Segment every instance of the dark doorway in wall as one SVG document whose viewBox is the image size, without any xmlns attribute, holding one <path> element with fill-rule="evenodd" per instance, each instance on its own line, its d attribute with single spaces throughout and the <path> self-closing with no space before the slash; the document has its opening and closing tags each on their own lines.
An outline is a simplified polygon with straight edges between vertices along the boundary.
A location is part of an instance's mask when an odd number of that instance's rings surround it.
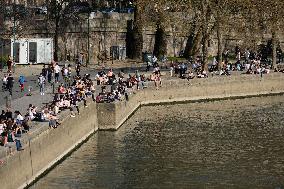
<svg viewBox="0 0 284 189">
<path fill-rule="evenodd" d="M 133 34 L 133 20 L 128 20 L 127 22 L 127 26 L 126 41 L 126 56 L 129 58 L 133 58 L 133 39 L 134 41 L 133 37 L 134 39 Z"/>
<path fill-rule="evenodd" d="M 20 43 L 15 42 L 13 45 L 14 50 L 13 48 L 13 54 L 14 62 L 19 63 L 20 49 Z"/>
<path fill-rule="evenodd" d="M 29 42 L 29 56 L 28 54 L 29 58 L 29 63 L 36 63 L 37 61 L 37 43 L 35 42 Z"/>
</svg>

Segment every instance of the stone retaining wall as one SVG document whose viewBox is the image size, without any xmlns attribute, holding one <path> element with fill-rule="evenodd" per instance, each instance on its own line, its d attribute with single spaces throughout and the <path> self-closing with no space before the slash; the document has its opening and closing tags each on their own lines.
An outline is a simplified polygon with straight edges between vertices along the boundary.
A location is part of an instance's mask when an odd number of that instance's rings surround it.
<svg viewBox="0 0 284 189">
<path fill-rule="evenodd" d="M 0 157 L 4 157 L 4 163 L 0 167 L 0 178 L 1 188 L 6 189 L 24 188 L 26 186 L 41 174 L 61 159 L 79 144 L 85 140 L 98 129 L 98 126 L 96 112 L 96 103 L 90 103 L 88 108 L 81 108 L 81 114 L 72 119 L 70 116 L 70 112 L 66 111 L 60 114 L 62 124 L 56 129 L 49 129 L 48 123 L 39 123 L 34 131 L 29 132 L 28 136 L 24 136 L 22 140 L 21 140 L 24 147 L 24 151 L 17 152 L 12 156 L 6 156 L 7 151 L 2 149 L 1 152 Z"/>
<path fill-rule="evenodd" d="M 219 77 L 203 79 L 194 79 L 189 82 L 186 80 L 177 80 L 165 81 L 159 90 L 153 90 L 153 82 L 149 88 L 141 91 L 131 96 L 128 102 L 119 102 L 112 104 L 98 104 L 98 120 L 105 118 L 109 118 L 99 123 L 99 130 L 117 130 L 136 109 L 141 105 L 149 105 L 159 103 L 177 102 L 219 98 L 250 96 L 266 94 L 280 93 L 284 92 L 284 74 L 273 74 L 269 75 L 265 75 L 262 79 L 260 76 L 248 75 L 225 77 Z"/>
</svg>

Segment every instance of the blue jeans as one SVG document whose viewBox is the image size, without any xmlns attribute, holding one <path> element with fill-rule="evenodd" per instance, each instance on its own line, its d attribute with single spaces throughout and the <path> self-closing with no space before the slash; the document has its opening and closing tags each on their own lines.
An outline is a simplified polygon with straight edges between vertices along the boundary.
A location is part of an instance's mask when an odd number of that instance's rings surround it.
<svg viewBox="0 0 284 189">
<path fill-rule="evenodd" d="M 22 147 L 20 140 L 16 139 L 15 138 L 16 146 L 17 151 L 19 151 L 23 148 Z"/>
<path fill-rule="evenodd" d="M 40 84 L 40 93 L 44 93 L 44 84 Z"/>
</svg>

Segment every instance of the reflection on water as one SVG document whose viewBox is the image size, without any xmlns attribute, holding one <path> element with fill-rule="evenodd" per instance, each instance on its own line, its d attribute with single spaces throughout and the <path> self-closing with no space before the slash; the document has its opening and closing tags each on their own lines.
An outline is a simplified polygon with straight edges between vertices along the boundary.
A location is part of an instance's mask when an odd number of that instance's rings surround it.
<svg viewBox="0 0 284 189">
<path fill-rule="evenodd" d="M 94 189 L 109 188 L 233 188 L 284 188 L 284 96 L 275 96 L 235 100 L 228 100 L 215 102 L 146 107 L 140 109 L 118 132 L 99 132 L 61 164 L 30 188 L 34 189 L 51 188 L 90 188 Z"/>
</svg>

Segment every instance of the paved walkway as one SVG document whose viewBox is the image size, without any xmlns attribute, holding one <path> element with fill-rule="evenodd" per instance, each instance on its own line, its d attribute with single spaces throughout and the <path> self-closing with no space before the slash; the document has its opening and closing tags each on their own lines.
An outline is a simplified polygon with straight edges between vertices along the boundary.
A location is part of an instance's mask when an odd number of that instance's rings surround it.
<svg viewBox="0 0 284 189">
<path fill-rule="evenodd" d="M 11 108 L 14 113 L 15 110 L 19 110 L 22 114 L 25 114 L 27 111 L 29 104 L 32 104 L 40 108 L 44 107 L 46 104 L 52 101 L 54 95 L 52 93 L 52 89 L 51 87 L 47 87 L 45 95 L 43 96 L 40 95 L 39 90 L 36 90 L 32 92 L 32 96 L 22 96 L 18 98 L 14 99 L 12 99 L 11 104 Z M 3 101 L 5 101 L 0 107 L 2 110 L 6 110 L 6 100 Z"/>
<path fill-rule="evenodd" d="M 42 97 L 39 92 L 39 88 L 37 84 L 37 80 L 38 76 L 41 72 L 43 65 L 30 65 L 28 66 L 17 66 L 15 72 L 13 76 L 15 80 L 13 91 L 12 99 L 8 101 L 8 104 L 11 100 L 11 105 L 12 111 L 19 110 L 23 114 L 25 114 L 29 104 L 32 104 L 38 107 L 43 107 L 47 103 L 52 101 L 54 95 L 52 93 L 52 87 L 47 83 L 46 90 L 46 94 Z M 136 67 L 125 67 L 130 63 L 126 63 L 116 62 L 114 65 L 109 62 L 105 68 L 110 68 L 110 65 L 112 65 L 116 73 L 121 69 L 124 69 L 126 73 L 132 73 L 135 69 L 140 68 L 140 66 Z M 86 73 L 91 74 L 91 77 L 95 77 L 95 75 L 100 68 L 101 70 L 101 66 L 89 66 L 88 68 L 82 67 L 81 75 L 86 74 Z M 1 91 L 0 92 L 0 110 L 6 110 L 7 99 L 9 95 L 8 91 Z M 20 75 L 24 75 L 27 81 L 25 84 L 25 91 L 20 93 L 20 89 L 18 81 Z M 2 79 L 4 75 L 8 73 L 4 69 L 3 72 L 0 72 L 1 81 L 0 84 L 0 90 L 1 90 L 2 86 Z M 32 86 L 32 96 L 27 96 L 28 92 L 28 86 Z M 69 62 L 63 62 L 59 65 L 69 64 Z M 71 62 L 71 66 L 75 64 Z M 73 74 L 75 72 L 73 66 Z M 57 89 L 57 87 L 54 88 Z"/>
<path fill-rule="evenodd" d="M 11 103 L 12 111 L 19 110 L 23 114 L 25 114 L 29 104 L 32 104 L 40 108 L 44 106 L 45 104 L 51 102 L 52 98 L 53 100 L 52 87 L 47 83 L 46 90 L 46 94 L 42 97 L 39 92 L 39 88 L 37 85 L 37 80 L 38 76 L 42 69 L 43 65 L 31 65 L 29 66 L 20 66 L 16 68 L 16 72 L 13 74 L 15 81 L 12 99 Z M 134 73 L 136 69 L 141 73 L 145 73 L 145 68 L 142 62 L 116 62 L 113 64 L 110 62 L 108 62 L 105 67 L 106 69 L 113 68 L 114 72 L 118 73 L 122 68 L 125 74 Z M 90 65 L 88 68 L 82 67 L 81 75 L 86 74 L 86 73 L 90 74 L 93 79 L 98 70 L 102 69 L 102 66 L 95 65 L 95 66 Z M 27 83 L 25 84 L 26 88 L 24 92 L 20 92 L 20 88 L 18 84 L 18 77 L 23 73 L 27 78 Z M 6 109 L 6 97 L 9 96 L 8 92 L 4 92 L 0 91 L 0 108 L 4 110 Z M 25 96 L 28 92 L 27 87 L 32 86 L 32 96 Z M 163 75 L 168 75 L 162 78 L 164 79 L 162 80 L 169 79 L 169 71 L 165 69 Z M 2 78 L 5 72 L 0 72 L 1 80 Z M 232 72 L 233 75 L 237 75 L 241 72 Z M 69 62 L 63 62 L 59 65 L 69 64 Z M 97 87 L 97 92 L 100 92 L 100 87 Z M 71 62 L 71 66 L 75 64 Z M 73 74 L 75 72 L 73 66 Z M 2 80 L 0 86 L 2 88 Z M 147 75 L 151 73 L 152 72 L 148 72 Z M 56 91 L 57 87 L 56 85 L 55 89 Z M 133 66 L 128 66 L 131 64 Z M 221 77 L 226 77 L 225 75 Z M 211 77 L 211 75 L 208 76 Z"/>
</svg>

